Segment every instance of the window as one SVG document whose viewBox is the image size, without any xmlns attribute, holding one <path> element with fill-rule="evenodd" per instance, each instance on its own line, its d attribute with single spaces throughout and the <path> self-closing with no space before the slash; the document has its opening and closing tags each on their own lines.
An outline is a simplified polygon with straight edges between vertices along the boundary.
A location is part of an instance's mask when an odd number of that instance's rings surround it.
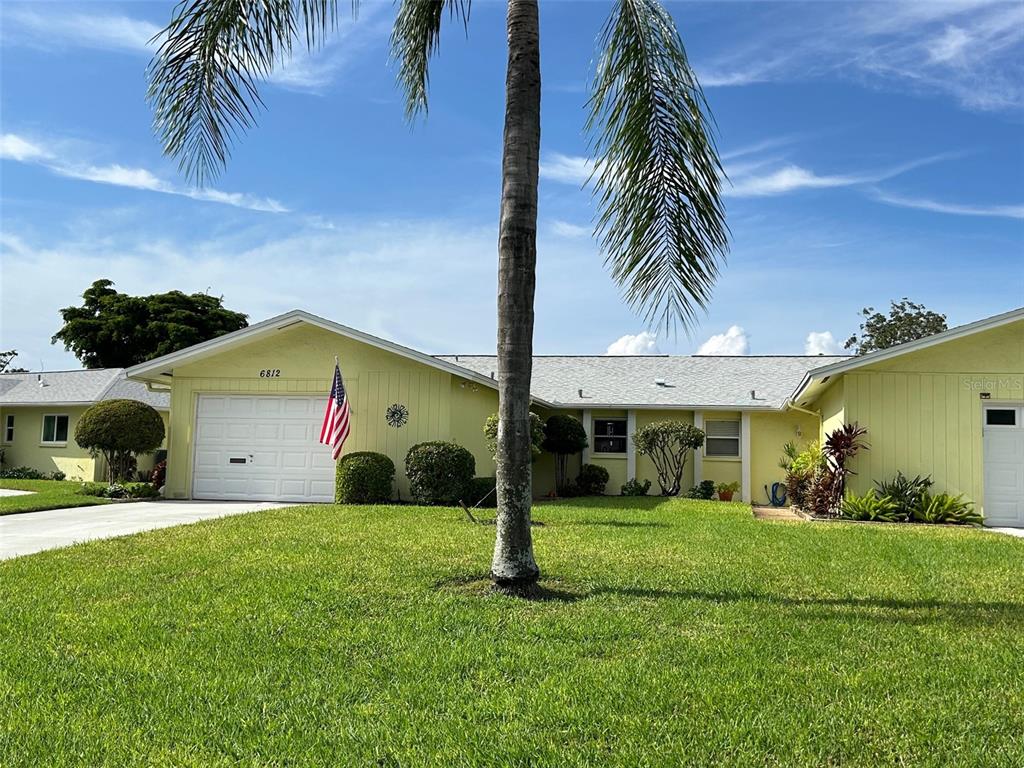
<svg viewBox="0 0 1024 768">
<path fill-rule="evenodd" d="M 619 419 L 595 419 L 593 423 L 594 434 L 593 441 L 593 453 L 625 454 L 627 450 L 627 423 L 625 418 Z"/>
<path fill-rule="evenodd" d="M 44 415 L 43 420 L 42 443 L 66 443 L 68 435 L 69 416 L 65 415 Z"/>
<path fill-rule="evenodd" d="M 986 418 L 985 423 L 988 426 L 1016 426 L 1016 410 L 1011 408 L 990 408 L 985 411 Z"/>
<path fill-rule="evenodd" d="M 6 414 L 3 438 L 5 443 L 13 443 L 15 434 L 14 430 L 15 424 L 15 418 L 14 414 Z"/>
<path fill-rule="evenodd" d="M 740 456 L 740 421 L 705 421 L 705 432 L 706 436 L 704 452 L 705 457 L 729 457 L 734 458 Z"/>
</svg>

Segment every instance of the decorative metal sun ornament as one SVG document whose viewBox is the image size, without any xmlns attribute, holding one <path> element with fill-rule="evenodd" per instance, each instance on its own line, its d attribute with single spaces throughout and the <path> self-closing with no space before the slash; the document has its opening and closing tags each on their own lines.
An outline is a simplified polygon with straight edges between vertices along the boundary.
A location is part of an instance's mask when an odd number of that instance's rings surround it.
<svg viewBox="0 0 1024 768">
<path fill-rule="evenodd" d="M 386 408 L 385 419 L 388 425 L 394 428 L 401 428 L 407 423 L 409 415 L 408 408 L 404 405 L 399 403 L 395 403 Z"/>
</svg>

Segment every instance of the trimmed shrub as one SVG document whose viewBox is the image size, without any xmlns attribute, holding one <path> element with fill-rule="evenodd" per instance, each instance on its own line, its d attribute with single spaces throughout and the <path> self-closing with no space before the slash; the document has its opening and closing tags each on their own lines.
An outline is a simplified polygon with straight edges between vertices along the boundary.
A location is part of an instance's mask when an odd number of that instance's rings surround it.
<svg viewBox="0 0 1024 768">
<path fill-rule="evenodd" d="M 104 483 L 94 482 L 83 482 L 78 492 L 79 495 L 99 497 L 104 497 L 108 486 Z"/>
<path fill-rule="evenodd" d="M 496 481 L 496 477 L 476 477 L 471 480 L 465 501 L 471 507 L 478 506 L 482 508 L 497 508 Z"/>
<path fill-rule="evenodd" d="M 713 498 L 716 488 L 715 482 L 711 480 L 705 480 L 691 488 L 687 495 L 691 499 L 711 500 Z"/>
<path fill-rule="evenodd" d="M 102 454 L 107 462 L 110 481 L 127 479 L 135 472 L 135 459 L 138 454 L 155 451 L 163 441 L 165 434 L 163 420 L 153 407 L 139 401 L 127 399 L 117 399 L 96 403 L 84 412 L 76 425 L 74 438 L 78 445 L 96 454 Z"/>
<path fill-rule="evenodd" d="M 579 494 L 567 492 L 571 483 L 567 472 L 568 457 L 581 452 L 589 445 L 586 432 L 581 421 L 573 416 L 565 414 L 554 414 L 548 418 L 544 428 L 545 437 L 542 443 L 543 449 L 555 455 L 556 459 L 555 472 L 556 490 L 559 495 L 566 496 Z"/>
<path fill-rule="evenodd" d="M 385 455 L 374 452 L 365 451 L 345 454 L 337 464 L 335 502 L 343 504 L 370 504 L 390 501 L 392 497 L 392 486 L 395 470 L 394 462 Z"/>
<path fill-rule="evenodd" d="M 155 498 L 159 497 L 159 491 L 147 482 L 131 482 L 123 484 L 130 498 Z"/>
<path fill-rule="evenodd" d="M 20 466 L 22 467 L 13 467 L 0 470 L 0 479 L 38 480 L 50 479 L 42 472 L 30 467 Z"/>
<path fill-rule="evenodd" d="M 592 464 L 583 464 L 576 481 L 581 495 L 603 495 L 609 479 L 609 473 L 604 467 Z"/>
<path fill-rule="evenodd" d="M 453 505 L 467 497 L 475 472 L 475 460 L 471 452 L 454 442 L 430 441 L 414 445 L 408 452 L 405 462 L 406 474 L 409 480 L 411 494 L 414 500 L 422 504 Z"/>
<path fill-rule="evenodd" d="M 634 477 L 621 486 L 621 496 L 646 496 L 651 486 L 651 482 L 648 478 L 641 483 L 635 478 Z"/>
</svg>

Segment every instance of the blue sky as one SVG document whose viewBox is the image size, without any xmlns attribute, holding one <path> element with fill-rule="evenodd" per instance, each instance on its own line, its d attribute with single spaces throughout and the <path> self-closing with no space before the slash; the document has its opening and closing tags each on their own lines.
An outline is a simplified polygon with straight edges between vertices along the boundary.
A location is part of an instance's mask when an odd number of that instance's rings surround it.
<svg viewBox="0 0 1024 768">
<path fill-rule="evenodd" d="M 0 206 L 0 348 L 18 348 L 22 367 L 75 368 L 74 357 L 48 342 L 59 326 L 58 308 L 74 303 L 91 281 L 106 276 L 127 292 L 210 291 L 255 320 L 298 307 L 430 352 L 490 352 L 494 347 L 497 220 L 505 54 L 502 4 L 474 1 L 468 37 L 457 23 L 446 26 L 432 72 L 429 119 L 409 126 L 386 54 L 393 5 L 364 3 L 357 22 L 347 17 L 328 46 L 311 56 L 301 52 L 266 84 L 260 125 L 237 145 L 227 171 L 206 190 L 192 189 L 161 154 L 144 96 L 147 41 L 171 17 L 172 3 L 1 3 L 0 8 Z M 540 353 L 602 353 L 607 350 L 776 354 L 830 351 L 856 329 L 858 308 L 909 295 L 960 324 L 1024 304 L 1024 5 L 969 2 L 950 3 L 669 3 L 717 120 L 719 147 L 731 180 L 726 203 L 732 250 L 707 315 L 690 335 L 656 336 L 622 303 L 590 235 L 593 212 L 586 177 L 585 103 L 598 32 L 611 7 L 606 2 L 546 2 L 541 12 L 543 95 L 536 350 Z"/>
</svg>

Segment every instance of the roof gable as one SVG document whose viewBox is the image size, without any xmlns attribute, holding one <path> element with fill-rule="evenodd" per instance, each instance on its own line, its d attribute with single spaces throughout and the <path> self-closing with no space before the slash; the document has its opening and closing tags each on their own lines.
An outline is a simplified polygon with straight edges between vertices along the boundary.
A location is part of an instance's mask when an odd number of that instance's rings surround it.
<svg viewBox="0 0 1024 768">
<path fill-rule="evenodd" d="M 191 364 L 273 335 L 302 323 L 344 336 L 367 345 L 497 389 L 497 381 L 473 371 L 427 354 L 337 323 L 301 310 L 294 310 L 239 330 L 132 367 L 126 371 L 129 378 L 167 383 L 175 368 Z"/>
<path fill-rule="evenodd" d="M 853 357 L 811 370 L 793 393 L 791 401 L 806 397 L 808 403 L 821 394 L 822 388 L 832 377 L 856 370 L 894 367 L 885 363 L 893 363 L 900 358 L 907 359 L 915 354 L 944 345 L 972 338 L 1000 329 L 1008 329 L 1007 334 L 1012 337 L 1016 334 L 1015 327 L 1020 325 L 1024 331 L 1024 307 L 1022 307 L 920 339 L 857 357 Z M 1021 333 L 1021 344 L 1024 345 L 1024 333 Z"/>
</svg>

